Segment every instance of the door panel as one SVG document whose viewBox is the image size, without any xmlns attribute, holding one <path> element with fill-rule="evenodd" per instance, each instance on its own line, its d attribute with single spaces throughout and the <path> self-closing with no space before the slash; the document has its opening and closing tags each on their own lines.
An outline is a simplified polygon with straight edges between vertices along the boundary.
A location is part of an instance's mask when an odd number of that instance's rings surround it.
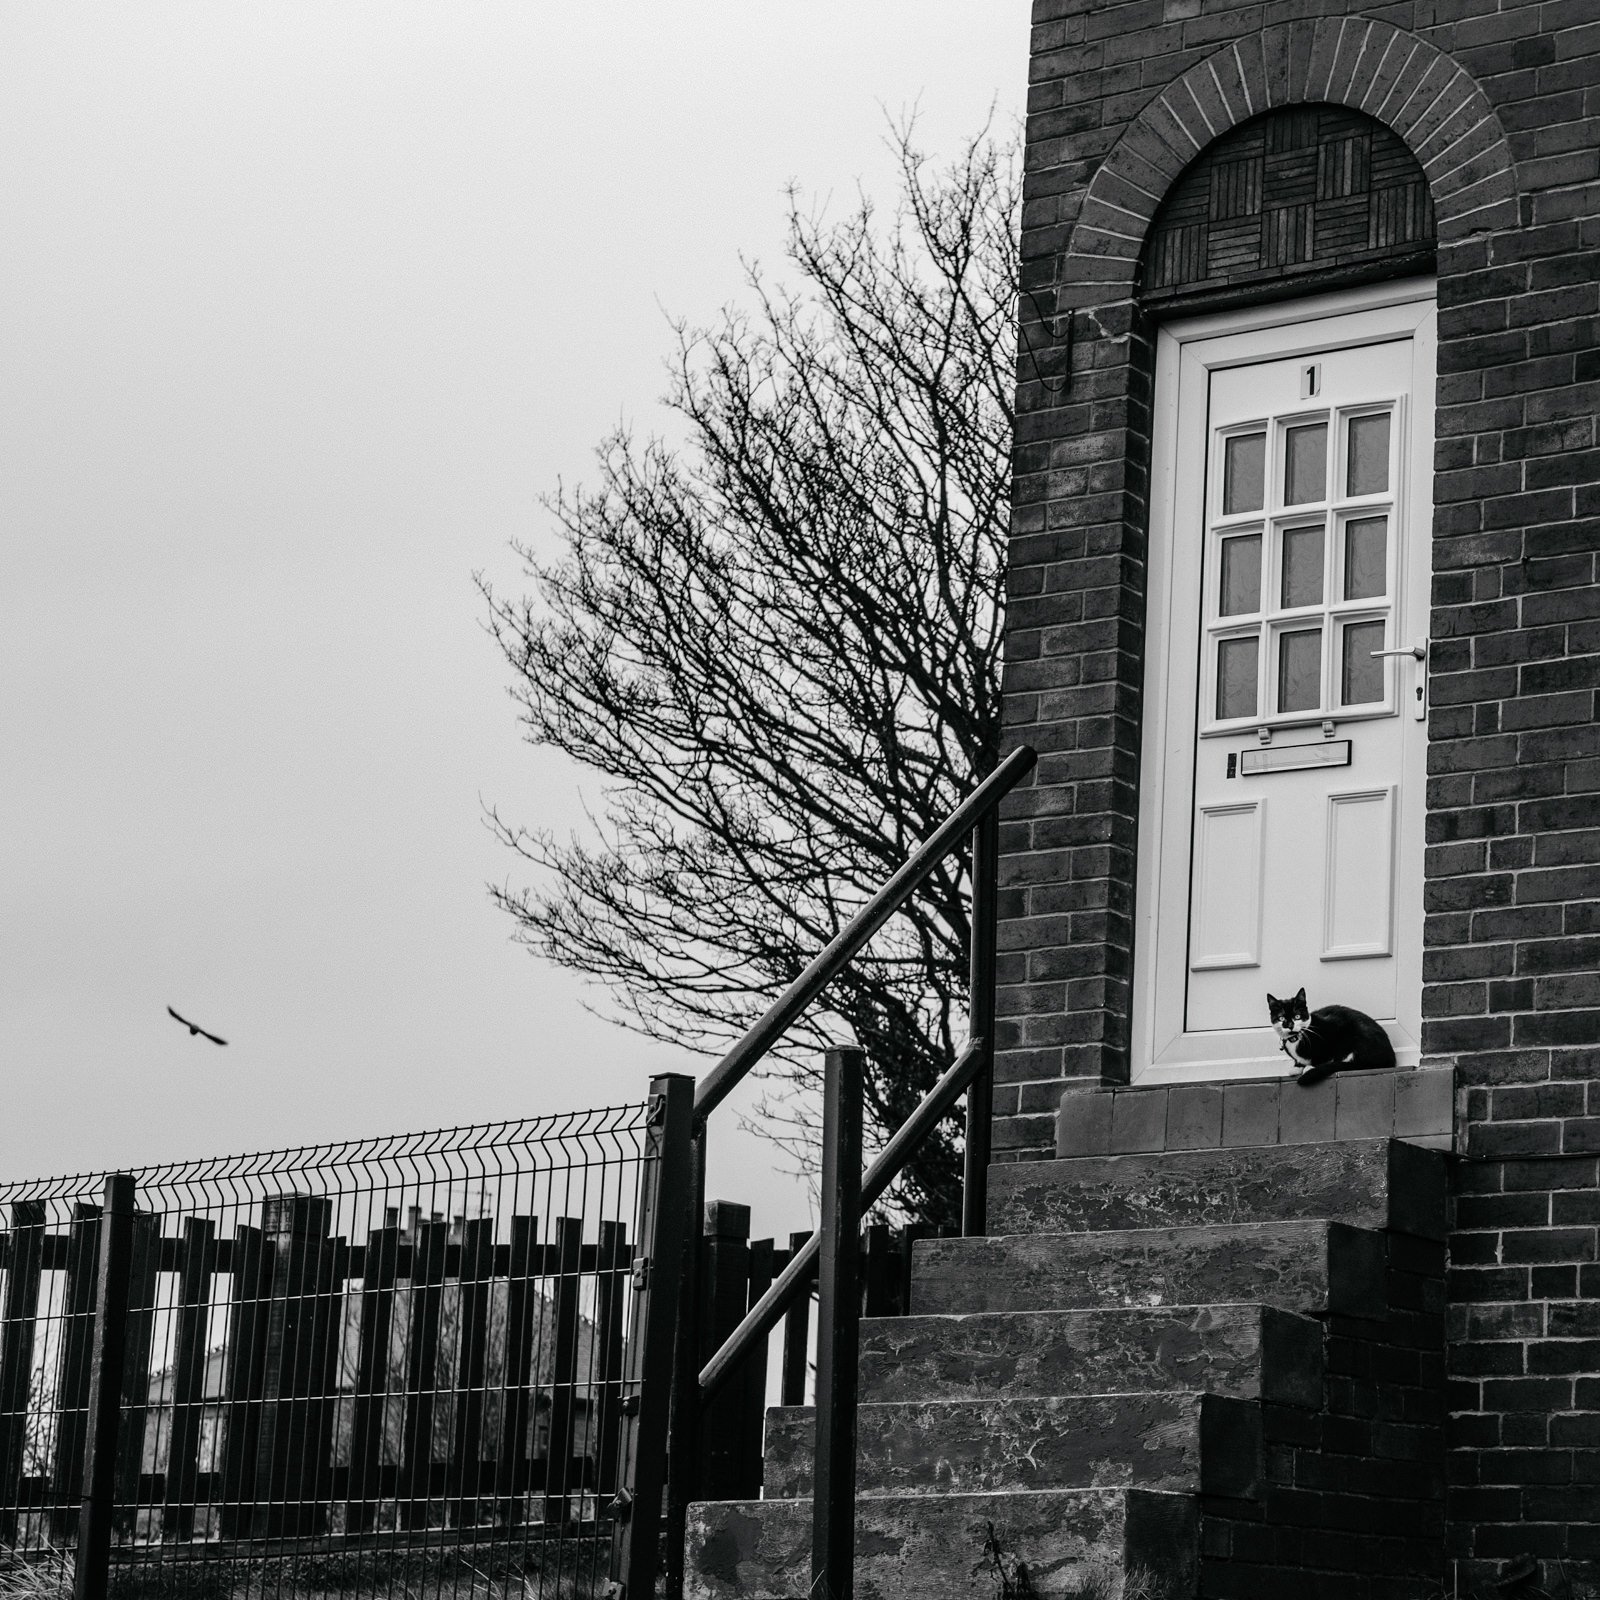
<svg viewBox="0 0 1600 1600">
<path fill-rule="evenodd" d="M 1426 632 L 1433 362 L 1430 306 L 1417 302 L 1210 338 L 1163 334 L 1158 390 L 1133 1042 L 1135 1076 L 1184 1077 L 1287 1072 L 1268 1023 L 1264 995 L 1306 989 L 1312 1005 L 1351 1004 L 1384 1022 L 1402 1059 L 1415 1059 L 1420 1025 L 1421 834 L 1425 757 L 1425 665 L 1410 654 Z"/>
<path fill-rule="evenodd" d="M 1259 967 L 1261 944 L 1261 891 L 1265 801 L 1199 807 L 1197 820 L 1196 861 L 1189 962 L 1195 970 Z"/>
<path fill-rule="evenodd" d="M 1324 909 L 1322 961 L 1392 956 L 1393 868 L 1393 786 L 1375 790 L 1328 795 L 1326 869 L 1322 888 Z M 1394 1007 L 1393 993 L 1382 996 L 1381 1010 L 1359 1007 L 1380 1016 Z"/>
</svg>

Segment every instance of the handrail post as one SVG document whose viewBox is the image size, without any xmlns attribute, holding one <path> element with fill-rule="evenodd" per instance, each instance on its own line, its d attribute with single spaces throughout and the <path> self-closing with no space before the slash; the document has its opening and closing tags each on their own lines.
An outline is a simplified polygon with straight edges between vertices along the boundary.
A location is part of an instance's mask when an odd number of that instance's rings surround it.
<svg viewBox="0 0 1600 1600">
<path fill-rule="evenodd" d="M 694 1081 L 685 1075 L 669 1074 L 651 1079 L 650 1115 L 641 1181 L 632 1272 L 632 1305 L 622 1384 L 623 1410 L 609 1593 L 618 1600 L 651 1600 L 660 1558 L 661 1506 L 669 1424 L 667 1403 L 673 1376 L 674 1340 L 679 1320 L 676 1300 L 682 1275 L 688 1217 L 682 1200 L 688 1182 Z"/>
<path fill-rule="evenodd" d="M 106 1178 L 103 1209 L 98 1223 L 99 1242 L 91 1349 L 86 1447 L 74 1571 L 74 1600 L 105 1600 L 108 1588 L 126 1330 L 134 1235 L 135 1179 L 130 1173 L 115 1173 Z"/>
<path fill-rule="evenodd" d="M 986 1234 L 987 1171 L 990 1159 L 993 1094 L 994 1038 L 996 1003 L 998 866 L 998 814 L 992 808 L 973 829 L 971 859 L 970 1037 L 983 1040 L 986 1060 L 967 1091 L 962 1211 L 962 1234 L 969 1237 Z"/>
<path fill-rule="evenodd" d="M 805 1400 L 811 1295 L 807 1293 L 796 1296 L 784 1314 L 784 1328 L 780 1401 L 784 1406 L 804 1406 Z M 795 1259 L 810 1240 L 810 1232 L 792 1232 L 789 1237 L 789 1260 Z"/>
<path fill-rule="evenodd" d="M 852 1600 L 856 1453 L 857 1376 L 859 1361 L 859 1230 L 861 1190 L 863 1053 L 857 1048 L 829 1050 L 825 1058 L 821 1198 L 815 1461 L 813 1496 L 813 1539 L 810 1594 L 814 1600 Z"/>
<path fill-rule="evenodd" d="M 701 1403 L 699 1379 L 698 1301 L 702 1251 L 701 1231 L 706 1183 L 706 1123 L 695 1118 L 688 1146 L 689 1161 L 677 1199 L 684 1212 L 685 1243 L 680 1270 L 671 1387 L 671 1422 L 667 1450 L 667 1516 L 664 1600 L 683 1600 L 688 1509 L 698 1490 L 698 1440 Z"/>
</svg>

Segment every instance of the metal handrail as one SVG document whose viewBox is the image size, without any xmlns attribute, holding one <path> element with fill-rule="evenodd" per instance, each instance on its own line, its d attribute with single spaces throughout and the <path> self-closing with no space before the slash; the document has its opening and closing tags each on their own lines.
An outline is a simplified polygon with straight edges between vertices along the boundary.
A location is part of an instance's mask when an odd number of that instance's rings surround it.
<svg viewBox="0 0 1600 1600">
<path fill-rule="evenodd" d="M 704 1201 L 708 1117 L 945 858 L 971 837 L 973 893 L 971 1036 L 958 1059 L 892 1138 L 863 1181 L 851 1227 L 903 1169 L 912 1153 L 963 1092 L 967 1092 L 967 1146 L 963 1178 L 963 1232 L 983 1232 L 990 1100 L 987 1090 L 993 1056 L 998 840 L 998 808 L 1002 799 L 1037 764 L 1036 752 L 1024 745 L 1008 755 L 945 819 L 705 1076 L 694 1097 L 685 1212 L 697 1222 Z M 667 1491 L 666 1594 L 682 1600 L 689 1501 L 693 1491 L 698 1417 L 704 1403 L 771 1327 L 815 1270 L 822 1250 L 815 1237 L 797 1255 L 703 1370 L 697 1371 L 696 1250 L 687 1251 L 677 1297 Z M 847 1379 L 848 1405 L 854 1406 L 854 1379 Z M 824 1299 L 839 1286 L 823 1284 Z"/>
<path fill-rule="evenodd" d="M 864 1213 L 884 1194 L 922 1140 L 949 1111 L 987 1061 L 986 1040 L 974 1038 L 896 1132 L 861 1180 L 860 1208 Z M 766 1336 L 815 1273 L 820 1252 L 819 1236 L 815 1232 L 699 1373 L 700 1404 L 706 1404 L 761 1338 Z"/>
<path fill-rule="evenodd" d="M 915 891 L 931 872 L 1036 764 L 1036 752 L 1024 745 L 1005 758 L 916 850 L 701 1081 L 695 1097 L 694 1116 L 697 1127 L 783 1035 L 790 1025 Z"/>
</svg>

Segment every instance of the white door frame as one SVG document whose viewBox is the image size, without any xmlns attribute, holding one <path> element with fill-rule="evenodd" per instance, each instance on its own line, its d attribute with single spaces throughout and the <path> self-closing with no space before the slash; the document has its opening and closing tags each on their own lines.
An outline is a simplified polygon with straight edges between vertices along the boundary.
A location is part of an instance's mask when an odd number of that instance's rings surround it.
<svg viewBox="0 0 1600 1600">
<path fill-rule="evenodd" d="M 1176 617 L 1172 562 L 1179 493 L 1199 498 L 1205 474 L 1205 426 L 1179 435 L 1180 395 L 1187 418 L 1197 405 L 1203 417 L 1212 369 L 1409 336 L 1431 341 L 1436 281 L 1430 277 L 1391 282 L 1165 324 L 1158 329 L 1153 417 L 1144 684 L 1130 1057 L 1131 1079 L 1149 1084 L 1217 1078 L 1282 1077 L 1291 1070 L 1286 1059 L 1267 1050 L 1258 1062 L 1215 1065 L 1153 1065 L 1183 1025 L 1184 997 L 1158 994 L 1156 944 L 1164 868 L 1189 873 L 1194 746 L 1193 705 L 1169 704 L 1174 645 L 1185 650 L 1199 620 Z M 1415 949 L 1401 953 L 1400 990 L 1416 1013 L 1408 1028 L 1408 1002 L 1401 1000 L 1402 1034 L 1420 1034 L 1421 895 L 1421 837 L 1414 841 L 1415 870 L 1401 876 L 1397 895 L 1416 894 L 1415 915 L 1398 918 Z M 1432 429 L 1410 466 L 1412 503 L 1431 508 Z M 1419 1056 L 1413 1037 L 1396 1040 L 1397 1059 L 1413 1065 Z M 1409 537 L 1429 546 L 1432 530 L 1425 518 L 1414 519 Z M 1431 370 L 1427 395 L 1415 397 L 1432 417 Z"/>
</svg>

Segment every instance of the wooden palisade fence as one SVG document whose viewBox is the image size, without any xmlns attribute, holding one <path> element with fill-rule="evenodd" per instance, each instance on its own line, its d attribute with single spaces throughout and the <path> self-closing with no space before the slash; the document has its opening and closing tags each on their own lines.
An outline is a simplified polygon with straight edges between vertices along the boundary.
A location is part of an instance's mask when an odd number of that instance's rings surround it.
<svg viewBox="0 0 1600 1600">
<path fill-rule="evenodd" d="M 539 1215 L 427 1217 L 385 1205 L 381 1222 L 356 1241 L 334 1229 L 340 1194 L 266 1193 L 224 1237 L 218 1217 L 146 1210 L 133 1174 L 105 1179 L 101 1203 L 14 1199 L 0 1245 L 0 1538 L 17 1550 L 72 1550 L 82 1600 L 104 1593 L 112 1565 L 437 1545 L 526 1545 L 604 1528 L 619 1499 L 632 1500 L 624 1434 L 646 1380 L 644 1339 L 635 1340 L 640 1370 L 628 1384 L 626 1328 L 639 1255 L 621 1219 L 557 1215 L 542 1238 Z M 775 1375 L 762 1344 L 707 1408 L 696 1472 L 700 1493 L 712 1498 L 752 1498 L 761 1492 L 764 1417 L 770 1386 L 788 1406 L 809 1398 L 810 1296 L 786 1308 Z M 750 1207 L 715 1200 L 705 1206 L 695 1268 L 697 1360 L 708 1361 L 812 1237 L 750 1240 Z M 871 1224 L 859 1236 L 859 1311 L 875 1317 L 906 1311 L 912 1241 L 935 1230 Z M 655 1427 L 656 1478 L 665 1449 L 664 1417 Z M 648 1194 L 637 1205 L 644 1227 L 653 1224 Z"/>
<path fill-rule="evenodd" d="M 660 1079 L 647 1106 L 86 1179 L 64 1179 L 0 1190 L 0 1447 L 0 1542 L 36 1561 L 71 1551 L 81 1600 L 106 1593 L 108 1570 L 193 1560 L 278 1561 L 344 1550 L 392 1559 L 418 1550 L 492 1549 L 501 1565 L 527 1576 L 609 1567 L 608 1511 L 623 1487 L 620 1458 L 643 1409 L 629 1341 L 651 1321 L 633 1230 L 681 1234 L 676 1206 L 660 1206 L 667 1100 L 685 1101 L 688 1079 Z"/>
</svg>

